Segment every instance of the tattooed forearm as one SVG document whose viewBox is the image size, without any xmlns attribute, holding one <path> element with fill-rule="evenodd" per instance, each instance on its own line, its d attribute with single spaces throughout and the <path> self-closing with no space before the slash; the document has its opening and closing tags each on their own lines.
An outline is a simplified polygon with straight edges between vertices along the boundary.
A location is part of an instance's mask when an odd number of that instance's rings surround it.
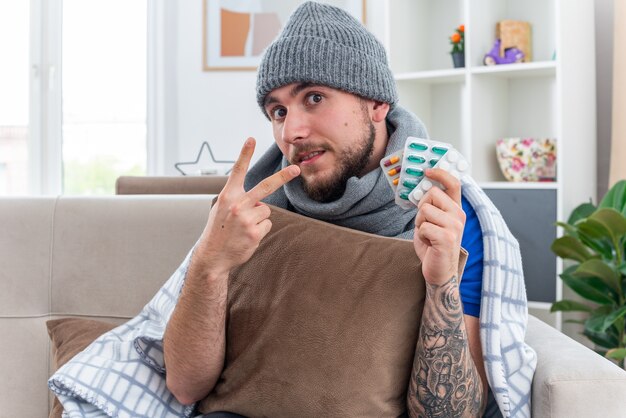
<svg viewBox="0 0 626 418">
<path fill-rule="evenodd" d="M 472 359 L 465 326 L 457 279 L 454 277 L 441 286 L 426 285 L 427 294 L 411 377 L 407 400 L 410 417 L 476 417 L 482 415 L 482 406 L 485 395 L 481 379 Z"/>
</svg>

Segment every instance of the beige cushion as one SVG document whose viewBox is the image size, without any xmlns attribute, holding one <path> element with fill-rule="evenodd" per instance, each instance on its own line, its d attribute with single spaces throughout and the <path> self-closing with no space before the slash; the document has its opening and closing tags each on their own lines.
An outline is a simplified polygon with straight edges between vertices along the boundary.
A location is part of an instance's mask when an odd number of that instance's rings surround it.
<svg viewBox="0 0 626 418">
<path fill-rule="evenodd" d="M 70 198 L 60 199 L 57 205 L 54 226 L 53 248 L 54 252 L 51 268 L 51 310 L 56 313 L 95 316 L 135 316 L 177 268 L 197 239 L 205 224 L 211 205 L 211 198 L 185 197 L 178 198 L 160 197 L 123 196 L 110 198 Z"/>
<path fill-rule="evenodd" d="M 101 335 L 117 326 L 111 323 L 101 321 L 79 318 L 61 318 L 47 321 L 46 324 L 52 346 L 54 370 L 58 369 L 90 344 Z M 63 410 L 62 406 L 55 396 L 49 418 L 60 418 Z"/>
<path fill-rule="evenodd" d="M 48 343 L 49 339 L 46 333 L 45 318 L 0 318 L 0 382 L 0 418 L 27 417 L 46 417 L 48 412 L 48 389 L 47 384 Z M 4 291 L 2 287 L 0 293 Z"/>
<path fill-rule="evenodd" d="M 0 217 L 2 224 L 2 231 L 0 235 L 0 307 L 0 316 L 17 315 L 27 316 L 47 314 L 49 310 L 48 302 L 49 298 L 48 288 L 45 284 L 49 275 L 51 254 L 53 249 L 50 243 L 53 233 L 51 226 L 53 220 L 55 201 L 51 199 L 41 198 L 37 199 L 13 198 L 9 199 L 5 198 L 0 205 Z"/>
<path fill-rule="evenodd" d="M 272 207 L 272 230 L 249 261 L 231 274 L 229 290 L 225 368 L 214 390 L 200 405 L 200 412 L 227 411 L 249 416 L 291 417 L 300 416 L 356 416 L 396 417 L 405 411 L 405 399 L 425 295 L 421 269 L 411 241 L 382 237 L 332 225 Z"/>
</svg>

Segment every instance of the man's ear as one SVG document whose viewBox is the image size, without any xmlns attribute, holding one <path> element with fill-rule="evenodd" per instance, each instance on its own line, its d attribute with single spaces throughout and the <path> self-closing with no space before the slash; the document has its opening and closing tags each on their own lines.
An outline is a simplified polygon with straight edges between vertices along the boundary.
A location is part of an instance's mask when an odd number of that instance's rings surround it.
<svg viewBox="0 0 626 418">
<path fill-rule="evenodd" d="M 390 105 L 385 102 L 374 101 L 372 111 L 372 120 L 375 122 L 381 122 L 385 120 L 390 109 Z"/>
</svg>

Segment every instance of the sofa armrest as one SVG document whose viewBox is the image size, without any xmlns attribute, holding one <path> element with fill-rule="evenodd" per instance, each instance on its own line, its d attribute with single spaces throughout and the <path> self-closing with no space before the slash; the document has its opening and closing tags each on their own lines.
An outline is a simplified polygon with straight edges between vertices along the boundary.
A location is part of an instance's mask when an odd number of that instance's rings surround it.
<svg viewBox="0 0 626 418">
<path fill-rule="evenodd" d="M 538 362 L 532 385 L 532 417 L 559 417 L 626 417 L 626 372 L 613 363 L 534 317 L 529 315 L 526 342 L 537 352 Z"/>
<path fill-rule="evenodd" d="M 116 195 L 157 194 L 219 194 L 227 181 L 228 176 L 120 176 L 116 182 Z"/>
</svg>

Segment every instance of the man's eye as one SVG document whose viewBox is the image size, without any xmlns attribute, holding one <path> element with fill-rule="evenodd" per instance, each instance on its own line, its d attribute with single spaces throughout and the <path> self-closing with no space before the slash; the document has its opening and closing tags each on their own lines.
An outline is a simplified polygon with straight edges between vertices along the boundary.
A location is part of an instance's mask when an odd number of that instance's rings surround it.
<svg viewBox="0 0 626 418">
<path fill-rule="evenodd" d="M 271 115 L 273 119 L 281 119 L 285 117 L 286 115 L 286 109 L 279 107 L 277 107 L 271 111 Z"/>
<path fill-rule="evenodd" d="M 308 97 L 308 102 L 311 104 L 316 104 L 321 102 L 323 97 L 319 94 L 315 93 L 314 94 L 310 94 Z"/>
</svg>

